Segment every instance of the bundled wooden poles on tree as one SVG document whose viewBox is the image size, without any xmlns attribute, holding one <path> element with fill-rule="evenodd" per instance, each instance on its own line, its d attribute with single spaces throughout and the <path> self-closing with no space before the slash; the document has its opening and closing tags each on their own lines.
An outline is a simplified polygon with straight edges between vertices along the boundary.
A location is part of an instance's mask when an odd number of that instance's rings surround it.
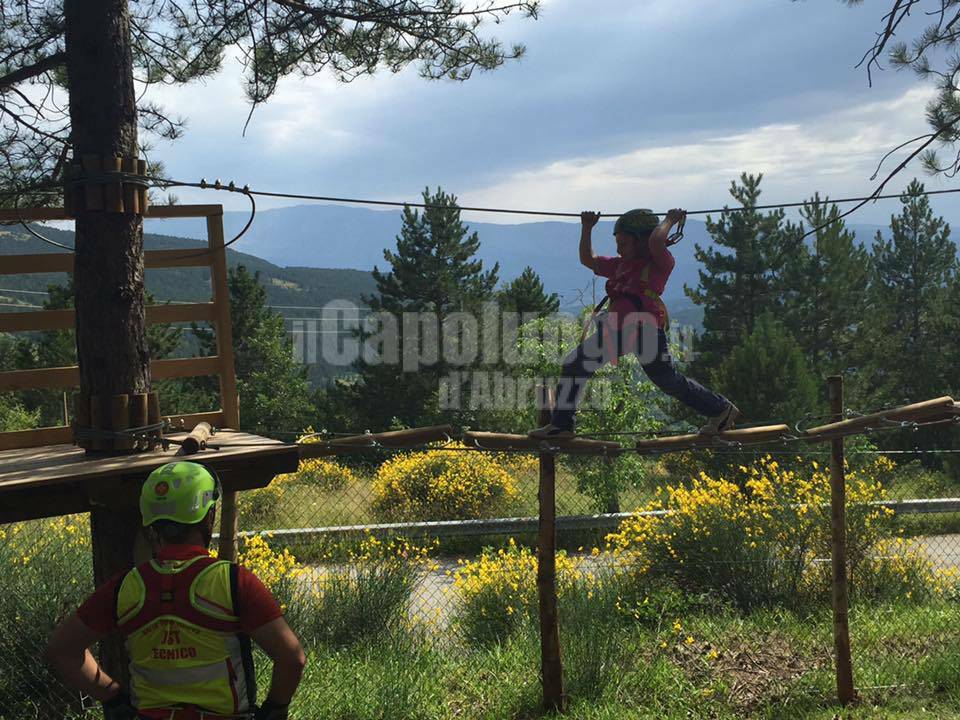
<svg viewBox="0 0 960 720">
<path fill-rule="evenodd" d="M 67 166 L 65 173 L 64 206 L 67 215 L 72 216 L 78 211 L 102 211 L 110 213 L 142 215 L 146 213 L 148 206 L 146 174 L 146 161 L 138 158 L 84 154 L 79 161 Z"/>
<path fill-rule="evenodd" d="M 74 433 L 76 444 L 90 452 L 118 453 L 143 451 L 155 448 L 162 438 L 161 419 L 157 392 L 149 393 L 124 394 L 109 396 L 89 396 L 81 392 L 74 395 L 75 414 Z"/>
</svg>

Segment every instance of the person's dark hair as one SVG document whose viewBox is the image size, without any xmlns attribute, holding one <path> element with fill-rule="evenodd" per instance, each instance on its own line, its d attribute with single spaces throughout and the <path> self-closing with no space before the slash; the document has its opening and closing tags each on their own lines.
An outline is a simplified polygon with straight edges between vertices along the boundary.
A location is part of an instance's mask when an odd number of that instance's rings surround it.
<svg viewBox="0 0 960 720">
<path fill-rule="evenodd" d="M 192 530 L 196 530 L 196 525 L 179 523 L 171 520 L 158 520 L 151 525 L 154 530 L 161 541 L 166 544 L 182 544 Z"/>
<path fill-rule="evenodd" d="M 203 534 L 206 535 L 205 529 L 209 518 L 216 513 L 216 508 L 214 505 L 209 511 L 207 516 L 199 523 L 191 524 L 187 524 L 165 519 L 161 519 L 157 520 L 150 526 L 160 541 L 165 544 L 183 544 L 192 532 L 199 528 Z M 211 538 L 205 538 L 208 545 Z"/>
</svg>

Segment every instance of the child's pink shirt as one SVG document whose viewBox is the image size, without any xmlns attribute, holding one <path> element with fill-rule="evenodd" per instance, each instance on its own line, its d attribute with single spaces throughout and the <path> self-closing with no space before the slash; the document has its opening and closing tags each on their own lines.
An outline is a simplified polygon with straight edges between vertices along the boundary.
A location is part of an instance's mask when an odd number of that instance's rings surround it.
<svg viewBox="0 0 960 720">
<path fill-rule="evenodd" d="M 642 304 L 642 310 L 649 313 L 655 318 L 659 328 L 663 328 L 666 322 L 665 306 L 644 294 L 645 290 L 650 289 L 662 296 L 668 279 L 675 265 L 675 259 L 667 249 L 658 257 L 633 260 L 625 260 L 619 257 L 611 257 L 597 256 L 594 261 L 595 274 L 607 278 L 606 289 L 610 304 L 609 311 L 616 314 L 618 328 L 622 328 L 625 318 L 631 313 L 635 313 L 638 309 L 634 301 L 628 295 L 639 297 Z M 649 273 L 643 272 L 649 264 Z"/>
</svg>

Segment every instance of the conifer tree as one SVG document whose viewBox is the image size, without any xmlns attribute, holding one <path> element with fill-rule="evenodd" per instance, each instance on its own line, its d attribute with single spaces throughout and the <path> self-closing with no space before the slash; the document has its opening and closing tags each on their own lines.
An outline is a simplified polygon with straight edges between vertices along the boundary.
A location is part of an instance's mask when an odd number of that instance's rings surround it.
<svg viewBox="0 0 960 720">
<path fill-rule="evenodd" d="M 775 418 L 792 423 L 797 421 L 817 406 L 818 386 L 800 347 L 787 328 L 770 313 L 764 313 L 758 317 L 753 329 L 722 362 L 713 373 L 713 381 L 734 399 L 747 420 L 760 421 Z"/>
<path fill-rule="evenodd" d="M 405 346 L 403 313 L 421 313 L 427 325 L 435 324 L 436 332 L 430 332 L 418 325 L 417 332 L 422 332 L 423 364 L 415 371 L 403 368 L 401 360 L 370 363 L 361 358 L 356 367 L 358 374 L 356 382 L 335 384 L 331 394 L 344 400 L 353 414 L 351 426 L 362 421 L 364 429 L 382 429 L 395 424 L 413 425 L 437 414 L 437 398 L 440 381 L 452 368 L 462 372 L 466 367 L 451 368 L 444 360 L 443 345 L 459 341 L 445 326 L 445 322 L 454 311 L 477 315 L 482 303 L 492 299 L 498 279 L 499 264 L 485 271 L 482 261 L 474 258 L 481 244 L 476 232 L 471 233 L 461 220 L 456 198 L 439 188 L 432 195 L 428 189 L 422 194 L 426 207 L 422 213 L 407 207 L 403 213 L 403 224 L 395 250 L 384 250 L 384 257 L 391 267 L 388 271 L 372 270 L 379 294 L 363 299 L 373 313 L 388 313 L 396 317 L 400 348 Z M 407 347 L 414 342 L 407 338 Z"/>
<path fill-rule="evenodd" d="M 869 280 L 869 252 L 856 241 L 855 234 L 846 228 L 836 205 L 830 205 L 816 193 L 801 209 L 804 224 L 792 230 L 801 234 L 809 229 L 818 228 L 810 245 L 803 243 L 787 243 L 792 250 L 785 254 L 782 281 L 784 305 L 782 319 L 797 341 L 815 375 L 821 377 L 842 371 L 846 366 L 863 317 Z"/>
<path fill-rule="evenodd" d="M 715 247 L 696 246 L 695 257 L 704 266 L 699 272 L 699 287 L 684 289 L 694 303 L 704 307 L 703 332 L 699 339 L 694 374 L 716 366 L 738 343 L 742 337 L 752 332 L 757 319 L 762 312 L 779 308 L 779 271 L 787 241 L 783 209 L 765 214 L 754 209 L 761 194 L 760 185 L 763 174 L 751 175 L 744 173 L 738 182 L 731 182 L 730 194 L 745 210 L 725 213 L 716 221 L 708 216 L 706 225 Z"/>
<path fill-rule="evenodd" d="M 914 179 L 901 198 L 901 213 L 891 217 L 891 237 L 887 240 L 878 232 L 873 249 L 871 288 L 869 294 L 870 305 L 859 346 L 861 363 L 861 383 L 872 406 L 882 406 L 920 400 L 944 393 L 942 360 L 944 348 L 940 329 L 942 309 L 948 288 L 956 272 L 956 246 L 950 238 L 950 228 L 943 218 L 935 215 L 926 196 L 919 195 L 924 189 L 923 184 Z"/>
<path fill-rule="evenodd" d="M 268 435 L 272 432 L 298 432 L 311 423 L 312 399 L 305 367 L 298 366 L 294 360 L 291 341 L 286 332 L 283 317 L 268 307 L 266 290 L 259 280 L 259 272 L 251 274 L 243 264 L 229 269 L 228 286 L 230 295 L 232 335 L 240 408 L 240 425 L 242 429 Z M 216 354 L 216 339 L 209 333 L 198 333 L 202 354 Z"/>
<path fill-rule="evenodd" d="M 531 267 L 527 266 L 519 276 L 502 287 L 497 296 L 502 311 L 522 314 L 527 313 L 535 313 L 540 317 L 555 313 L 559 310 L 560 304 L 559 296 L 555 293 L 546 293 L 541 278 Z"/>
</svg>

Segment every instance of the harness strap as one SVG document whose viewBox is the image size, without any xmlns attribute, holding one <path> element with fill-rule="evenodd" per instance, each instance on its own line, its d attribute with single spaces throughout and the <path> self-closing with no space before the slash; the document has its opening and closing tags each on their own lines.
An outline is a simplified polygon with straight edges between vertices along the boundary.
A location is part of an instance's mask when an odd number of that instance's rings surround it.
<svg viewBox="0 0 960 720">
<path fill-rule="evenodd" d="M 608 301 L 609 298 L 606 294 L 596 305 L 592 311 L 591 314 L 583 326 L 580 338 L 581 345 L 584 341 L 597 316 L 604 306 Z"/>
<path fill-rule="evenodd" d="M 668 310 L 660 295 L 650 288 L 644 290 L 644 296 L 653 300 L 657 303 L 663 314 L 664 320 L 664 332 L 669 329 L 670 322 Z M 605 295 L 601 300 L 594 308 L 581 333 L 580 342 L 582 343 L 586 337 L 588 330 L 592 325 L 596 317 L 608 301 L 609 297 Z M 636 307 L 642 310 L 642 301 L 640 296 L 630 293 L 623 293 L 623 296 L 633 300 Z"/>
</svg>

